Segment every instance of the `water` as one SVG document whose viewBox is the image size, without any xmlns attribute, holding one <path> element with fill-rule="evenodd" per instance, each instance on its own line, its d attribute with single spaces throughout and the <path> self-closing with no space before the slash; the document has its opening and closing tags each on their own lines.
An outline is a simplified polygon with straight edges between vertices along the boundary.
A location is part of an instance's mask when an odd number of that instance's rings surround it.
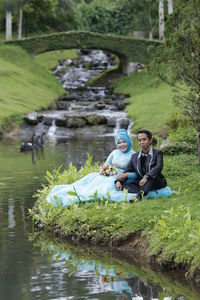
<svg viewBox="0 0 200 300">
<path fill-rule="evenodd" d="M 145 266 L 139 257 L 124 254 L 105 249 L 73 245 L 68 243 L 62 244 L 46 236 L 38 236 L 34 233 L 31 221 L 28 217 L 28 209 L 33 207 L 35 200 L 33 196 L 45 181 L 46 169 L 51 171 L 62 165 L 63 170 L 71 161 L 78 167 L 82 166 L 87 159 L 87 152 L 94 156 L 94 161 L 103 162 L 114 147 L 113 133 L 120 127 L 120 119 L 124 117 L 124 112 L 117 111 L 117 121 L 114 126 L 109 129 L 104 126 L 71 129 L 57 126 L 54 116 L 50 125 L 40 122 L 35 126 L 24 125 L 21 134 L 21 140 L 30 142 L 33 131 L 37 133 L 46 132 L 45 146 L 37 151 L 25 153 L 20 153 L 20 141 L 8 141 L 0 142 L 0 300 L 25 299 L 93 299 L 132 299 L 137 300 L 160 299 L 169 300 L 200 299 L 199 292 L 176 273 L 163 274 L 158 271 L 152 271 L 149 267 Z M 106 96 L 110 93 L 104 89 L 99 89 L 99 91 L 91 94 Z M 72 104 L 70 111 L 81 109 L 76 99 Z M 92 90 L 86 90 L 83 100 L 88 98 Z M 61 113 L 59 111 L 50 111 L 48 116 Z M 106 108 L 100 113 L 110 115 Z M 30 117 L 34 120 L 37 114 L 33 113 Z"/>
<path fill-rule="evenodd" d="M 0 142 L 0 299 L 104 299 L 163 299 L 167 300 L 172 299 L 182 300 L 187 299 L 200 299 L 197 291 L 172 273 L 165 275 L 159 272 L 153 272 L 149 267 L 142 265 L 137 257 L 131 257 L 103 249 L 98 249 L 73 246 L 68 243 L 62 245 L 49 238 L 40 236 L 36 239 L 33 233 L 31 221 L 27 218 L 28 210 L 34 205 L 35 199 L 31 197 L 41 186 L 45 181 L 45 173 L 47 169 L 51 170 L 61 165 L 65 168 L 72 161 L 79 167 L 87 160 L 85 149 L 91 150 L 91 154 L 95 152 L 95 161 L 103 161 L 114 146 L 113 136 L 102 138 L 96 138 L 89 140 L 65 140 L 59 141 L 46 140 L 44 152 L 38 151 L 33 160 L 31 152 L 23 154 L 19 152 L 20 142 Z"/>
<path fill-rule="evenodd" d="M 85 83 L 89 80 L 98 75 L 103 71 L 107 70 L 112 67 L 115 63 L 114 59 L 102 51 L 87 50 L 80 54 L 80 57 L 73 61 L 71 60 L 66 60 L 60 63 L 54 72 L 55 75 L 60 82 L 64 89 L 68 90 L 68 95 L 64 95 L 55 102 L 54 109 L 37 113 L 35 112 L 30 113 L 27 118 L 28 127 L 32 124 L 32 132 L 41 132 L 43 131 L 50 136 L 62 137 L 73 136 L 74 134 L 74 128 L 79 128 L 79 132 L 77 129 L 75 134 L 83 135 L 94 134 L 94 125 L 101 125 L 98 132 L 97 127 L 96 130 L 98 135 L 113 134 L 114 128 L 122 127 L 129 130 L 133 123 L 128 119 L 124 109 L 127 104 L 124 100 L 126 96 L 117 94 L 118 95 L 113 94 L 112 90 L 103 86 L 98 86 L 92 87 Z M 25 126 L 25 132 L 30 129 Z M 90 121 L 92 117 L 94 121 Z"/>
</svg>

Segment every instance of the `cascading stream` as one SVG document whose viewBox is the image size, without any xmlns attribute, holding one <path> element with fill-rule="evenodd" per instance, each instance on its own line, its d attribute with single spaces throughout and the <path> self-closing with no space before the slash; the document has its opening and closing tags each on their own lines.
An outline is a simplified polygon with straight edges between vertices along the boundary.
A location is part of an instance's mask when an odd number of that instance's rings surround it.
<svg viewBox="0 0 200 300">
<path fill-rule="evenodd" d="M 100 50 L 86 50 L 81 52 L 79 58 L 74 60 L 67 59 L 67 60 L 61 62 L 53 72 L 68 94 L 61 97 L 56 102 L 56 109 L 38 113 L 31 113 L 26 119 L 27 124 L 34 124 L 32 130 L 39 132 L 45 131 L 49 137 L 66 138 L 73 136 L 77 136 L 82 137 L 94 134 L 94 125 L 95 127 L 95 135 L 99 136 L 106 135 L 113 135 L 120 126 L 129 130 L 133 123 L 128 119 L 124 110 L 127 103 L 123 101 L 125 97 L 124 95 L 113 94 L 112 90 L 106 87 L 98 86 L 92 87 L 87 85 L 88 81 L 106 70 L 112 68 L 115 64 L 114 58 Z"/>
</svg>

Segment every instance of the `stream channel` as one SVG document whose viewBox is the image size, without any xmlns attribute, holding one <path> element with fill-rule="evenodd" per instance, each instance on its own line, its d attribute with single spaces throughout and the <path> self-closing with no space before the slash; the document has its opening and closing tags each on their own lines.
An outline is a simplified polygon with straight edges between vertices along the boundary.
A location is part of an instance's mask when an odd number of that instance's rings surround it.
<svg viewBox="0 0 200 300">
<path fill-rule="evenodd" d="M 200 292 L 191 284 L 185 281 L 182 275 L 175 272 L 162 272 L 152 269 L 143 263 L 142 259 L 136 256 L 116 252 L 106 249 L 73 245 L 69 243 L 60 243 L 46 236 L 38 236 L 34 233 L 31 221 L 28 217 L 28 209 L 34 205 L 36 199 L 32 197 L 45 181 L 46 170 L 57 169 L 61 164 L 65 169 L 70 162 L 79 167 L 87 161 L 87 152 L 93 155 L 94 160 L 102 163 L 115 146 L 113 137 L 117 129 L 121 126 L 129 130 L 132 124 L 127 118 L 124 110 L 124 95 L 113 95 L 111 90 L 104 87 L 89 88 L 84 85 L 91 78 L 114 65 L 114 59 L 101 51 L 84 51 L 76 61 L 67 60 L 60 63 L 54 73 L 63 86 L 69 93 L 57 102 L 51 110 L 28 115 L 21 131 L 21 139 L 15 140 L 5 140 L 0 142 L 0 300 L 25 299 L 94 299 L 132 299 L 137 300 L 160 299 L 169 300 L 200 299 Z M 44 149 L 34 152 L 20 153 L 19 149 L 22 141 L 30 141 L 33 131 L 37 134 L 46 133 Z"/>
</svg>

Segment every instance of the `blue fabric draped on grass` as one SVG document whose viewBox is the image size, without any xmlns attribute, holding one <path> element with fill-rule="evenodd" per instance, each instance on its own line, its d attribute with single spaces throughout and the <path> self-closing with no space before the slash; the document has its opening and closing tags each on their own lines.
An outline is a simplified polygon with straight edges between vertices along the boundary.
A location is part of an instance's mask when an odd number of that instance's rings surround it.
<svg viewBox="0 0 200 300">
<path fill-rule="evenodd" d="M 55 207 L 61 205 L 64 207 L 67 207 L 71 205 L 81 203 L 79 202 L 97 201 L 102 199 L 109 200 L 115 202 L 120 202 L 129 201 L 133 199 L 136 194 L 131 193 L 127 193 L 123 191 L 117 191 L 115 187 L 115 181 L 117 175 L 106 177 L 108 176 L 103 176 L 98 173 L 91 173 L 72 184 L 58 185 L 54 187 L 46 198 L 48 203 L 52 203 Z M 143 199 L 153 198 L 166 197 L 173 195 L 171 190 L 167 185 L 167 187 L 157 190 L 149 192 L 147 196 Z"/>
</svg>

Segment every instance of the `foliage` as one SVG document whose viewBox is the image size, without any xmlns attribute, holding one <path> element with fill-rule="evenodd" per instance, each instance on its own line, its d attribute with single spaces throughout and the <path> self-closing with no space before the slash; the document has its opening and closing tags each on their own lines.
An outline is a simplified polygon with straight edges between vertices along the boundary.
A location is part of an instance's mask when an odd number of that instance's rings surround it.
<svg viewBox="0 0 200 300">
<path fill-rule="evenodd" d="M 196 149 L 196 130 L 191 126 L 189 126 L 185 128 L 184 129 L 180 127 L 179 127 L 175 130 L 173 130 L 169 131 L 169 135 L 168 139 L 171 141 L 178 142 L 186 142 L 194 148 Z"/>
<path fill-rule="evenodd" d="M 184 128 L 188 127 L 189 126 L 191 121 L 189 117 L 184 115 L 183 113 L 177 112 L 173 112 L 170 116 L 167 122 L 167 125 L 171 128 L 169 129 L 175 130 L 179 128 L 179 127 Z"/>
<path fill-rule="evenodd" d="M 200 29 L 200 0 L 194 0 L 190 1 L 183 1 L 182 5 L 178 6 L 173 15 L 168 19 L 168 27 L 166 40 L 162 47 L 156 53 L 155 61 L 157 67 L 157 71 L 162 79 L 168 82 L 172 85 L 176 87 L 176 95 L 174 99 L 176 104 L 182 108 L 186 114 L 188 114 L 197 130 L 197 139 L 199 160 L 200 162 L 200 85 L 200 37 L 199 33 Z M 164 64 L 165 68 L 159 67 Z"/>
<path fill-rule="evenodd" d="M 79 16 L 80 28 L 85 30 L 102 33 L 110 33 L 125 34 L 129 33 L 132 28 L 132 13 L 130 10 L 130 6 L 127 1 L 119 2 L 115 2 L 111 5 L 107 6 L 107 2 L 103 1 L 93 1 L 88 4 L 82 2 L 78 8 L 79 12 Z"/>
</svg>

